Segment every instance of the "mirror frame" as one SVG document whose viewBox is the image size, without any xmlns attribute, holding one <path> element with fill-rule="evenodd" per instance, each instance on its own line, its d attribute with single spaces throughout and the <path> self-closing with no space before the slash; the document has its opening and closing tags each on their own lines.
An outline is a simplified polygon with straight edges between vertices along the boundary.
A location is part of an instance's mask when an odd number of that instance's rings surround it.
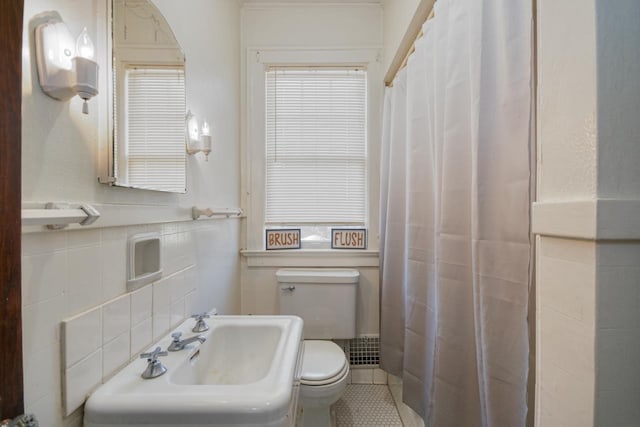
<svg viewBox="0 0 640 427">
<path fill-rule="evenodd" d="M 187 194 L 188 178 L 187 130 L 185 121 L 184 137 L 183 144 L 185 152 L 185 187 L 183 191 L 175 191 L 131 185 L 123 182 L 118 182 L 118 174 L 116 169 L 115 146 L 118 142 L 114 139 L 116 134 L 114 129 L 115 121 L 114 116 L 115 112 L 116 94 L 116 87 L 115 83 L 116 77 L 114 31 L 114 0 L 106 0 L 106 49 L 107 53 L 106 76 L 107 85 L 106 106 L 107 117 L 106 124 L 106 132 L 107 136 L 106 143 L 106 156 L 104 156 L 103 150 L 100 150 L 99 161 L 99 167 L 102 172 L 98 177 L 99 183 L 111 186 L 171 194 Z M 186 56 L 182 47 L 175 36 L 173 29 L 164 18 L 184 57 L 185 91 L 185 119 L 187 114 L 186 101 L 187 73 Z M 147 0 L 152 6 L 156 8 L 161 15 L 163 14 L 151 0 Z"/>
</svg>

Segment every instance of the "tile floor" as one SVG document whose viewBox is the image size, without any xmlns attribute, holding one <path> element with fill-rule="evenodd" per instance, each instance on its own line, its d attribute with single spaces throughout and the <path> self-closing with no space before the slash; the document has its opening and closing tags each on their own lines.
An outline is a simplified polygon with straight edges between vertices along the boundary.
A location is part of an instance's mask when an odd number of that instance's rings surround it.
<svg viewBox="0 0 640 427">
<path fill-rule="evenodd" d="M 342 398 L 333 407 L 335 411 L 337 427 L 402 427 L 403 425 L 388 386 L 384 385 L 362 384 L 349 384 Z"/>
</svg>

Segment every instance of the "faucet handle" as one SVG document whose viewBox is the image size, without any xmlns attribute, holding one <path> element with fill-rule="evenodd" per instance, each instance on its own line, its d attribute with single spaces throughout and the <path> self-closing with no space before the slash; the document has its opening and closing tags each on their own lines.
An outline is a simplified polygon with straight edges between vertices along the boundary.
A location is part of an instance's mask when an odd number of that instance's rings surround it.
<svg viewBox="0 0 640 427">
<path fill-rule="evenodd" d="M 162 351 L 160 347 L 156 347 L 154 351 L 146 353 L 142 353 L 139 358 L 146 358 L 148 363 L 147 367 L 141 375 L 142 379 L 150 379 L 158 377 L 166 373 L 167 369 L 161 362 L 156 359 L 161 356 L 168 356 L 168 351 Z"/>
<path fill-rule="evenodd" d="M 195 319 L 196 323 L 192 330 L 193 332 L 198 333 L 208 331 L 209 327 L 204 320 L 206 318 L 210 318 L 209 314 L 205 312 L 201 313 L 192 315 L 191 317 Z"/>
<path fill-rule="evenodd" d="M 171 337 L 172 337 L 174 342 L 179 342 L 182 335 L 182 332 L 177 331 L 173 333 L 172 332 Z"/>
<path fill-rule="evenodd" d="M 159 357 L 164 356 L 168 356 L 168 352 L 167 351 L 163 351 L 162 352 L 161 347 L 156 347 L 154 351 L 140 354 L 140 358 L 146 358 L 150 362 L 156 362 L 158 358 Z"/>
<path fill-rule="evenodd" d="M 197 320 L 195 321 L 200 321 L 206 318 L 210 318 L 210 316 L 208 313 L 204 312 L 202 313 L 197 313 L 192 315 L 191 317 L 195 319 Z"/>
</svg>

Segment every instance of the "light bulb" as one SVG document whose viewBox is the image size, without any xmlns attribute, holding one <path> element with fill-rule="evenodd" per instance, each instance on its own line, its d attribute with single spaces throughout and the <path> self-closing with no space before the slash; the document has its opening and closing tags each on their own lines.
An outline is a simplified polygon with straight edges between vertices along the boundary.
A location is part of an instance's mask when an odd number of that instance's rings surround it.
<svg viewBox="0 0 640 427">
<path fill-rule="evenodd" d="M 210 128 L 207 122 L 205 120 L 202 126 L 201 133 L 202 136 L 210 136 Z"/>
<path fill-rule="evenodd" d="M 76 45 L 76 56 L 82 57 L 90 60 L 94 60 L 95 52 L 94 45 L 87 31 L 85 26 L 77 38 Z"/>
</svg>

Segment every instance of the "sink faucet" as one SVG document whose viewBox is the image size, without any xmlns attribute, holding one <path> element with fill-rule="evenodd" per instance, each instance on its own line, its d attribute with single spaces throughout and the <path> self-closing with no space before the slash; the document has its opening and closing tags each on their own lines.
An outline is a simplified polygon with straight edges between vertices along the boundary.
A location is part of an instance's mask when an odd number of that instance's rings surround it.
<svg viewBox="0 0 640 427">
<path fill-rule="evenodd" d="M 182 336 L 182 332 L 175 332 L 171 334 L 173 341 L 168 347 L 168 351 L 178 351 L 184 349 L 186 345 L 187 345 L 198 340 L 201 344 L 207 340 L 201 335 L 196 335 L 186 339 L 182 340 L 179 338 Z"/>
<path fill-rule="evenodd" d="M 148 365 L 144 372 L 140 375 L 145 379 L 150 379 L 158 377 L 164 374 L 168 369 L 157 359 L 161 356 L 167 356 L 168 352 L 161 350 L 161 347 L 156 347 L 156 349 L 152 352 L 140 354 L 140 358 L 147 358 Z"/>
<path fill-rule="evenodd" d="M 203 319 L 210 318 L 210 315 L 205 312 L 200 314 L 195 314 L 190 317 L 194 318 L 196 321 L 196 323 L 192 330 L 192 331 L 197 333 L 206 331 L 210 328 L 209 327 Z"/>
</svg>

